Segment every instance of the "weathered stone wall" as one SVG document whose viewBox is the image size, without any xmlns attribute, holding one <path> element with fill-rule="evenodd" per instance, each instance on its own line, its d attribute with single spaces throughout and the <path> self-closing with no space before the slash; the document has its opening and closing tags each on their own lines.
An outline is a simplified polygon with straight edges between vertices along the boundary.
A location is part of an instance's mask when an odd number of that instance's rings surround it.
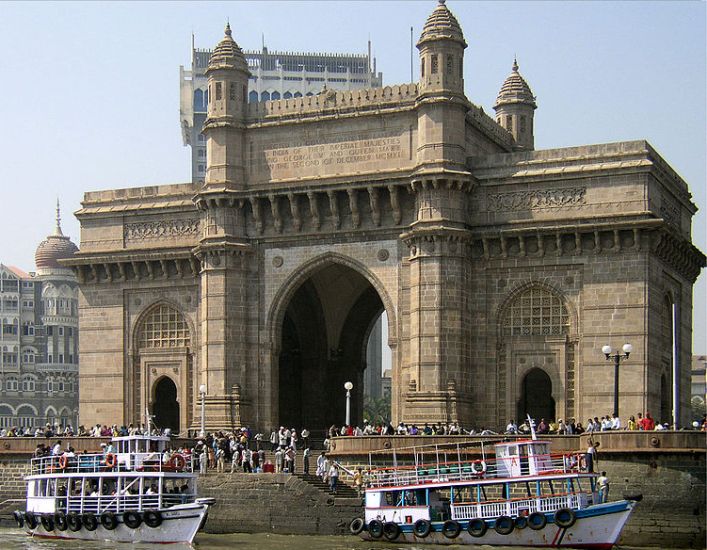
<svg viewBox="0 0 707 550">
<path fill-rule="evenodd" d="M 362 509 L 359 499 L 335 497 L 319 490 L 305 481 L 287 474 L 211 474 L 200 478 L 199 494 L 216 498 L 216 503 L 210 512 L 205 531 L 212 533 L 246 532 L 250 533 L 267 532 L 286 534 L 316 534 L 323 535 L 348 533 L 348 524 L 353 518 L 361 515 Z"/>
</svg>

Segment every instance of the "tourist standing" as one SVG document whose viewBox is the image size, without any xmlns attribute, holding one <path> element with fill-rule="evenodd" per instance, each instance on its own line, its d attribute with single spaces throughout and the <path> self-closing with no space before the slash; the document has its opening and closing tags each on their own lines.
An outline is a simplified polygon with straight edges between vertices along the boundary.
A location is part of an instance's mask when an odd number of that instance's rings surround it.
<svg viewBox="0 0 707 550">
<path fill-rule="evenodd" d="M 609 487 L 609 481 L 605 471 L 602 471 L 600 476 L 597 480 L 598 493 L 599 503 L 605 503 L 608 501 Z"/>
<path fill-rule="evenodd" d="M 309 460 L 311 453 L 311 451 L 309 447 L 304 448 L 303 457 L 303 471 L 305 475 L 309 475 Z M 304 440 L 304 435 L 303 438 Z"/>
<path fill-rule="evenodd" d="M 587 451 L 585 455 L 585 459 L 586 471 L 590 473 L 594 472 L 594 468 L 595 464 L 598 464 L 597 451 L 596 447 L 598 443 L 596 444 L 590 439 L 589 444 Z"/>
<path fill-rule="evenodd" d="M 338 465 L 333 462 L 329 470 L 328 474 L 330 489 L 332 494 L 337 494 L 337 489 L 339 472 Z"/>
</svg>

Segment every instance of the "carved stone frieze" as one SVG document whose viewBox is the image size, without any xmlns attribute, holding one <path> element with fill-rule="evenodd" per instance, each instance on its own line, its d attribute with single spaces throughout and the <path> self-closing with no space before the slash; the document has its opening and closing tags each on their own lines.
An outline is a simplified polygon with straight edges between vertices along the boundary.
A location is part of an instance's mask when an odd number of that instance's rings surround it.
<svg viewBox="0 0 707 550">
<path fill-rule="evenodd" d="M 579 187 L 577 188 L 562 188 L 545 190 L 525 191 L 489 194 L 487 200 L 487 210 L 494 212 L 529 210 L 543 208 L 558 208 L 572 206 L 580 206 L 585 204 L 586 187 Z"/>
<path fill-rule="evenodd" d="M 198 235 L 200 230 L 200 218 L 187 218 L 185 219 L 170 219 L 148 222 L 130 223 L 124 225 L 124 238 L 126 242 L 133 241 L 140 241 L 173 237 L 181 237 L 185 236 Z"/>
</svg>

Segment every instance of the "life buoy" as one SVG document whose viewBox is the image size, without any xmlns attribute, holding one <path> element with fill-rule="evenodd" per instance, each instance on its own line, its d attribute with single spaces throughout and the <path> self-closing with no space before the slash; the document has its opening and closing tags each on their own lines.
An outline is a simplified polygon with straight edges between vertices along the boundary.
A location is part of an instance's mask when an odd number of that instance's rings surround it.
<svg viewBox="0 0 707 550">
<path fill-rule="evenodd" d="M 58 530 L 62 531 L 66 531 L 67 527 L 68 527 L 66 515 L 64 512 L 58 512 L 54 514 L 54 522 Z"/>
<path fill-rule="evenodd" d="M 137 512 L 133 511 L 128 511 L 123 514 L 123 521 L 125 525 L 129 528 L 134 529 L 138 528 L 142 524 L 142 519 L 141 515 Z"/>
<path fill-rule="evenodd" d="M 514 526 L 514 522 L 511 517 L 502 515 L 496 519 L 494 528 L 497 533 L 503 535 L 509 535 L 513 532 Z"/>
<path fill-rule="evenodd" d="M 359 535 L 363 530 L 365 526 L 365 522 L 362 518 L 358 517 L 352 520 L 349 526 L 349 529 L 352 535 Z"/>
<path fill-rule="evenodd" d="M 55 530 L 54 529 L 54 524 L 53 515 L 49 515 L 43 514 L 41 517 L 41 522 L 42 526 L 47 532 Z"/>
<path fill-rule="evenodd" d="M 159 527 L 162 523 L 163 520 L 162 515 L 159 511 L 155 510 L 149 510 L 144 513 L 143 517 L 145 524 L 152 528 Z"/>
<path fill-rule="evenodd" d="M 426 538 L 430 534 L 432 526 L 430 521 L 425 519 L 420 519 L 415 522 L 413 529 L 413 534 L 417 537 L 422 538 Z"/>
<path fill-rule="evenodd" d="M 184 456 L 180 454 L 175 454 L 169 459 L 168 464 L 171 468 L 177 471 L 183 470 L 186 466 L 186 460 Z"/>
<path fill-rule="evenodd" d="M 81 518 L 79 514 L 72 512 L 66 516 L 67 526 L 72 532 L 76 532 L 80 530 L 82 525 Z"/>
<path fill-rule="evenodd" d="M 444 522 L 441 530 L 444 536 L 449 539 L 453 539 L 458 537 L 461 531 L 461 527 L 459 523 L 453 520 L 448 520 Z"/>
<path fill-rule="evenodd" d="M 61 455 L 59 458 L 59 468 L 62 470 L 66 469 L 68 462 L 68 457 L 65 455 Z"/>
<path fill-rule="evenodd" d="M 470 520 L 468 526 L 467 530 L 470 535 L 477 538 L 484 536 L 487 531 L 488 527 L 484 519 L 480 518 L 475 518 Z"/>
<path fill-rule="evenodd" d="M 485 461 L 476 459 L 471 465 L 471 468 L 473 473 L 478 476 L 482 476 L 486 473 L 487 469 L 487 465 L 486 465 Z"/>
<path fill-rule="evenodd" d="M 111 512 L 107 512 L 100 515 L 100 522 L 103 527 L 108 530 L 113 530 L 118 526 L 118 521 L 115 515 Z"/>
<path fill-rule="evenodd" d="M 369 535 L 373 538 L 378 539 L 382 537 L 383 533 L 383 523 L 379 520 L 375 519 L 370 521 L 368 525 L 368 529 Z"/>
<path fill-rule="evenodd" d="M 397 539 L 400 534 L 400 528 L 398 524 L 391 522 L 386 522 L 383 526 L 383 534 L 386 539 L 390 541 Z"/>
<path fill-rule="evenodd" d="M 106 467 L 111 469 L 115 467 L 117 462 L 117 458 L 115 454 L 111 453 L 107 453 L 109 454 L 106 454 L 105 461 Z"/>
<path fill-rule="evenodd" d="M 546 526 L 547 522 L 547 517 L 543 513 L 539 512 L 532 512 L 528 517 L 528 526 L 533 530 L 541 530 Z"/>
<path fill-rule="evenodd" d="M 91 513 L 85 513 L 82 518 L 82 522 L 85 527 L 88 531 L 95 531 L 98 525 L 98 521 L 95 516 Z"/>
<path fill-rule="evenodd" d="M 24 515 L 22 512 L 18 511 L 13 511 L 13 516 L 19 527 L 21 528 L 23 527 L 25 522 Z"/>
<path fill-rule="evenodd" d="M 24 519 L 27 525 L 30 529 L 34 529 L 38 526 L 38 521 L 34 513 L 30 512 L 26 512 L 24 515 Z"/>
<path fill-rule="evenodd" d="M 576 516 L 573 510 L 568 508 L 564 508 L 555 512 L 555 524 L 562 528 L 569 528 L 573 526 L 576 521 Z"/>
</svg>

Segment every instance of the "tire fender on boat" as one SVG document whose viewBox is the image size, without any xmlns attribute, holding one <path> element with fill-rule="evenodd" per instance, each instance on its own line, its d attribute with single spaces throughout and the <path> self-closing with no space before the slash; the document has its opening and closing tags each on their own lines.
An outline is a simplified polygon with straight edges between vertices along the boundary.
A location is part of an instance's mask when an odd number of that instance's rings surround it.
<svg viewBox="0 0 707 550">
<path fill-rule="evenodd" d="M 484 519 L 480 518 L 474 518 L 469 521 L 467 530 L 469 534 L 473 537 L 480 537 L 484 536 L 487 531 L 488 527 Z"/>
<path fill-rule="evenodd" d="M 85 527 L 88 531 L 95 531 L 98 525 L 98 521 L 93 513 L 85 513 L 82 518 L 82 522 Z"/>
<path fill-rule="evenodd" d="M 541 530 L 546 526 L 547 522 L 547 517 L 543 513 L 539 512 L 532 512 L 528 517 L 528 526 L 533 530 Z"/>
<path fill-rule="evenodd" d="M 356 517 L 350 522 L 349 529 L 352 535 L 358 535 L 364 530 L 365 524 L 365 520 L 359 517 Z"/>
<path fill-rule="evenodd" d="M 118 523 L 117 518 L 113 512 L 107 512 L 100 515 L 100 522 L 103 527 L 108 530 L 113 530 L 117 527 Z"/>
<path fill-rule="evenodd" d="M 392 541 L 398 538 L 400 534 L 400 528 L 398 524 L 391 522 L 386 522 L 383 526 L 383 534 L 387 540 Z"/>
<path fill-rule="evenodd" d="M 54 529 L 54 525 L 53 514 L 49 515 L 50 514 L 43 514 L 41 517 L 41 522 L 42 526 L 47 532 L 55 530 Z"/>
<path fill-rule="evenodd" d="M 23 527 L 25 522 L 24 515 L 22 512 L 18 511 L 13 511 L 13 516 L 19 527 L 21 528 Z"/>
<path fill-rule="evenodd" d="M 383 533 L 383 523 L 379 520 L 375 519 L 370 521 L 368 525 L 368 529 L 369 535 L 373 538 L 378 539 L 382 537 Z"/>
<path fill-rule="evenodd" d="M 27 525 L 30 529 L 34 529 L 38 526 L 38 521 L 34 513 L 30 512 L 25 512 L 24 518 Z"/>
<path fill-rule="evenodd" d="M 527 516 L 519 516 L 514 519 L 515 524 L 515 528 L 520 529 L 525 529 L 528 525 L 528 520 Z"/>
<path fill-rule="evenodd" d="M 555 524 L 562 528 L 569 528 L 573 526 L 576 521 L 576 515 L 572 509 L 566 508 L 555 511 Z"/>
<path fill-rule="evenodd" d="M 162 515 L 158 510 L 149 510 L 144 513 L 143 517 L 145 524 L 152 528 L 159 527 L 162 523 L 163 520 Z"/>
<path fill-rule="evenodd" d="M 142 518 L 139 512 L 133 511 L 128 511 L 123 514 L 123 522 L 128 528 L 135 529 L 139 527 L 142 522 Z"/>
<path fill-rule="evenodd" d="M 62 531 L 66 531 L 67 527 L 68 527 L 67 523 L 66 514 L 63 512 L 56 512 L 54 515 L 54 522 L 58 530 Z"/>
<path fill-rule="evenodd" d="M 413 534 L 417 537 L 422 538 L 426 538 L 430 534 L 432 526 L 430 521 L 425 519 L 420 519 L 415 522 L 413 529 Z"/>
<path fill-rule="evenodd" d="M 81 528 L 82 525 L 81 516 L 74 512 L 70 512 L 66 517 L 67 524 L 69 529 L 73 532 L 78 532 Z"/>
<path fill-rule="evenodd" d="M 461 527 L 459 523 L 453 520 L 448 520 L 444 522 L 442 528 L 442 532 L 445 537 L 449 539 L 453 539 L 459 536 L 461 529 Z"/>
<path fill-rule="evenodd" d="M 496 519 L 494 528 L 497 533 L 503 535 L 509 535 L 513 532 L 514 526 L 514 521 L 511 517 L 502 515 Z"/>
</svg>

